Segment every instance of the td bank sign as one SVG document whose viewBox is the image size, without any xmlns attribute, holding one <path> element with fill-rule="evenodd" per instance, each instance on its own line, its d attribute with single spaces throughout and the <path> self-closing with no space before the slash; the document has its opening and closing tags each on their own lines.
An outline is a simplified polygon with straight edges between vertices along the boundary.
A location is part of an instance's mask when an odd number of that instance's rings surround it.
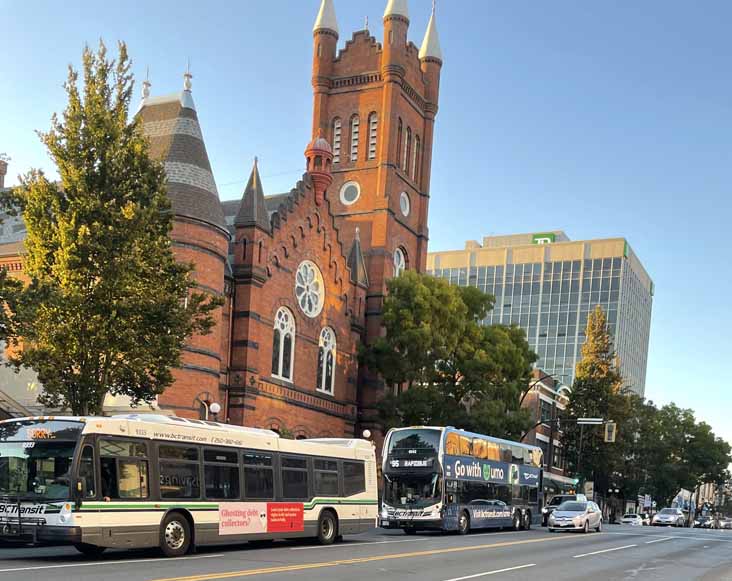
<svg viewBox="0 0 732 581">
<path fill-rule="evenodd" d="M 554 243 L 556 238 L 555 233 L 550 232 L 548 233 L 541 233 L 533 234 L 532 239 L 532 244 L 547 244 Z"/>
</svg>

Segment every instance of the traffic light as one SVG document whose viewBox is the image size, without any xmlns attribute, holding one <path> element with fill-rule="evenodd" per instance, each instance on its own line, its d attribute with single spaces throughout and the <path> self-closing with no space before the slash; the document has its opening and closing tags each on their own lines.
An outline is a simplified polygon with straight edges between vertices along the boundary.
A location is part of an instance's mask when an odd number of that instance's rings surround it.
<svg viewBox="0 0 732 581">
<path fill-rule="evenodd" d="M 605 423 L 605 430 L 604 441 L 607 443 L 613 443 L 616 441 L 616 437 L 617 427 L 615 422 L 609 421 Z"/>
</svg>

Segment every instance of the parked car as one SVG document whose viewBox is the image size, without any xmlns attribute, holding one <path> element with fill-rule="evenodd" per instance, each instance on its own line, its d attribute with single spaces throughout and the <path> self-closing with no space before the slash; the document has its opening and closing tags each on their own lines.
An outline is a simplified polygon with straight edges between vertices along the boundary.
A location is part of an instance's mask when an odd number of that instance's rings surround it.
<svg viewBox="0 0 732 581">
<path fill-rule="evenodd" d="M 692 526 L 694 528 L 710 528 L 713 524 L 713 519 L 709 516 L 703 516 L 699 515 L 694 519 Z"/>
<path fill-rule="evenodd" d="M 719 524 L 719 528 L 722 529 L 732 529 L 732 517 L 728 517 L 720 519 Z"/>
<path fill-rule="evenodd" d="M 548 528 L 549 532 L 553 532 L 561 530 L 571 530 L 580 531 L 587 533 L 592 529 L 599 533 L 602 528 L 602 513 L 598 505 L 590 501 L 568 501 L 561 504 L 549 515 L 548 522 Z"/>
<path fill-rule="evenodd" d="M 563 503 L 569 501 L 578 501 L 582 502 L 587 500 L 585 494 L 563 494 L 553 496 L 549 501 L 542 509 L 542 526 L 547 526 L 549 517 L 556 508 Z"/>
<path fill-rule="evenodd" d="M 677 508 L 664 508 L 653 517 L 651 525 L 656 526 L 670 526 L 683 527 L 685 523 L 685 517 L 683 511 Z"/>
<path fill-rule="evenodd" d="M 643 526 L 643 519 L 640 514 L 632 513 L 628 513 L 623 516 L 621 520 L 621 524 L 628 524 L 632 526 Z"/>
</svg>

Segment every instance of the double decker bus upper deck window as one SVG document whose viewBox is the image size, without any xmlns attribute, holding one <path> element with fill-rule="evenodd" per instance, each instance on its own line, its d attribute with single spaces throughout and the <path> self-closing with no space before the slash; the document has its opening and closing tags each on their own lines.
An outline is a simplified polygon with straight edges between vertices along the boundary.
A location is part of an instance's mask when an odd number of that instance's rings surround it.
<svg viewBox="0 0 732 581">
<path fill-rule="evenodd" d="M 391 434 L 389 445 L 388 454 L 392 454 L 398 451 L 400 453 L 407 453 L 411 450 L 427 451 L 436 454 L 439 452 L 440 447 L 441 431 L 432 429 L 415 429 L 411 430 L 400 430 Z"/>
</svg>

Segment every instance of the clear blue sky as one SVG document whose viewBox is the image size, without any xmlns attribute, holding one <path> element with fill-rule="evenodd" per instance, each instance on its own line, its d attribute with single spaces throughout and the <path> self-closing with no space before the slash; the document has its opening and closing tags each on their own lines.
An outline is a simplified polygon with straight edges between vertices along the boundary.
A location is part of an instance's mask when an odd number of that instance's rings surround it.
<svg viewBox="0 0 732 581">
<path fill-rule="evenodd" d="M 626 236 L 656 283 L 647 387 L 650 399 L 690 407 L 732 442 L 732 386 L 729 382 L 732 272 L 727 242 L 732 182 L 732 2 L 712 0 L 701 3 L 672 0 L 632 2 L 570 0 L 532 1 L 441 0 L 438 4 L 438 27 L 445 58 L 434 154 L 430 229 L 432 250 L 461 248 L 465 240 L 489 234 L 564 229 L 572 239 Z M 179 91 L 187 58 L 191 58 L 194 96 L 222 199 L 239 196 L 256 154 L 268 194 L 290 189 L 304 167 L 302 152 L 309 137 L 312 104 L 310 82 L 311 30 L 320 0 L 71 2 L 28 2 L 0 0 L 4 24 L 0 68 L 0 150 L 12 155 L 12 174 L 33 166 L 52 169 L 33 131 L 48 128 L 51 112 L 64 109 L 63 82 L 68 62 L 77 65 L 84 42 L 126 40 L 140 81 L 149 65 L 153 95 Z M 342 45 L 369 15 L 372 33 L 381 38 L 381 18 L 386 0 L 335 0 Z M 430 0 L 410 0 L 410 39 L 420 44 L 429 14 Z"/>
</svg>

